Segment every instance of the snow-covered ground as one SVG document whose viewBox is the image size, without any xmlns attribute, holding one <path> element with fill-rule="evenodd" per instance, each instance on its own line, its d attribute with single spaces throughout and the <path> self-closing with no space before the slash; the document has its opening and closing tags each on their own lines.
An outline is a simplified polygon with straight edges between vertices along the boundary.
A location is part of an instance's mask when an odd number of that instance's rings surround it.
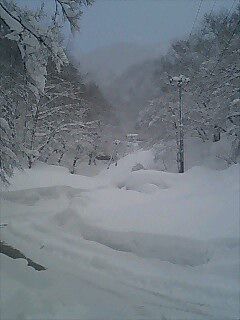
<svg viewBox="0 0 240 320">
<path fill-rule="evenodd" d="M 13 260 L 1 253 L 1 319 L 79 319 L 83 320 L 142 319 L 193 319 L 239 319 L 239 166 L 235 165 L 225 170 L 217 171 L 201 167 L 194 167 L 183 174 L 179 174 L 150 170 L 130 171 L 136 163 L 140 163 L 146 168 L 150 168 L 153 161 L 151 151 L 142 151 L 128 156 L 120 160 L 118 166 L 102 171 L 96 176 L 72 175 L 64 168 L 39 164 L 31 170 L 16 173 L 7 192 L 2 192 L 1 209 L 1 222 L 8 226 L 1 228 L 1 240 L 20 250 L 28 257 L 47 268 L 45 271 L 37 271 L 26 265 L 26 261 L 22 259 Z"/>
</svg>

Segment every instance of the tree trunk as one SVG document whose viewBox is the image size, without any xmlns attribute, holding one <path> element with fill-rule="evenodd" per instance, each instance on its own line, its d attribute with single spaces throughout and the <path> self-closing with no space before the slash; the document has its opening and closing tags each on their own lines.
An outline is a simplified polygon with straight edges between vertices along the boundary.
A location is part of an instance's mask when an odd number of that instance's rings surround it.
<svg viewBox="0 0 240 320">
<path fill-rule="evenodd" d="M 28 168 L 31 169 L 32 167 L 33 161 L 32 156 L 27 156 L 28 160 Z"/>
<path fill-rule="evenodd" d="M 60 165 L 63 157 L 64 156 L 64 152 L 61 152 L 61 154 L 58 160 L 58 164 Z"/>
<path fill-rule="evenodd" d="M 74 159 L 71 172 L 70 171 L 71 174 L 75 174 L 75 170 L 77 161 L 79 158 L 76 156 Z"/>
</svg>

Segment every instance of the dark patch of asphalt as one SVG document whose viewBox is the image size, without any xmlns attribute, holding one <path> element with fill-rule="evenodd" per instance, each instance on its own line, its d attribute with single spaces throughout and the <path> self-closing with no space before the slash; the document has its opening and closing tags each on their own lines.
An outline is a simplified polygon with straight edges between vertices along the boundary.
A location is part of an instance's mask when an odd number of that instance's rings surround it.
<svg viewBox="0 0 240 320">
<path fill-rule="evenodd" d="M 13 259 L 17 259 L 21 258 L 26 260 L 28 262 L 28 266 L 32 267 L 33 268 L 37 271 L 42 271 L 47 269 L 43 266 L 37 263 L 26 257 L 22 252 L 15 248 L 9 245 L 2 241 L 0 241 L 0 253 L 1 253 Z"/>
</svg>

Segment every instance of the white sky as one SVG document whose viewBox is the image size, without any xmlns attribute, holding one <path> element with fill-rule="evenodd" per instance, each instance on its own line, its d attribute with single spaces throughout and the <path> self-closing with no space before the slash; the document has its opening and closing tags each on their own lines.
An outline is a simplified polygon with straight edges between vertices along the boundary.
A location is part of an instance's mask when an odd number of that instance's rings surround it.
<svg viewBox="0 0 240 320">
<path fill-rule="evenodd" d="M 165 48 L 171 40 L 181 37 L 190 33 L 199 6 L 200 0 L 96 0 L 92 7 L 84 8 L 84 13 L 81 19 L 81 32 L 74 35 L 74 47 L 83 53 L 87 53 L 101 47 L 108 47 L 120 43 L 128 43 L 140 45 L 156 45 Z M 232 6 L 236 7 L 240 0 L 203 0 L 197 23 L 205 13 L 212 11 L 216 11 L 223 9 L 229 10 Z M 19 4 L 34 8 L 39 7 L 42 1 L 49 7 L 49 13 L 54 9 L 54 0 L 14 0 Z M 69 31 L 69 37 L 71 40 L 72 36 Z"/>
<path fill-rule="evenodd" d="M 77 45 L 82 52 L 87 52 L 95 50 L 96 48 L 108 46 L 123 42 L 141 44 L 156 44 L 165 47 L 172 39 L 189 34 L 200 2 L 200 0 L 96 0 L 92 7 L 85 9 L 82 17 L 81 26 L 81 32 L 74 37 L 75 46 Z M 214 3 L 214 12 L 222 8 L 230 9 L 233 3 L 236 7 L 238 1 L 230 0 L 203 0 L 202 6 L 199 15 L 199 21 L 206 12 L 210 12 Z"/>
</svg>

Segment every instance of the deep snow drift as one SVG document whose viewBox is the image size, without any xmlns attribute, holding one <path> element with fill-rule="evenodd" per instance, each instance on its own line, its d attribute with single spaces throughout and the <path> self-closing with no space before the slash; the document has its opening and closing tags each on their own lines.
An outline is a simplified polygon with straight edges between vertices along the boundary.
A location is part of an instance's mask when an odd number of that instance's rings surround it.
<svg viewBox="0 0 240 320">
<path fill-rule="evenodd" d="M 145 151 L 135 153 L 120 160 L 117 167 L 113 166 L 94 177 L 70 174 L 63 168 L 39 164 L 31 170 L 17 172 L 8 191 L 2 192 L 1 209 L 1 223 L 8 224 L 1 229 L 1 240 L 17 248 L 28 257 L 48 269 L 39 272 L 26 265 L 26 261 L 21 259 L 15 260 L 1 254 L 1 319 L 142 319 L 237 319 L 239 315 L 239 299 L 238 283 L 239 261 L 239 166 L 235 165 L 225 170 L 216 171 L 201 167 L 195 167 L 183 174 L 177 174 L 151 170 L 130 171 L 136 163 L 140 163 L 146 168 L 151 167 L 152 157 L 151 152 Z"/>
</svg>

